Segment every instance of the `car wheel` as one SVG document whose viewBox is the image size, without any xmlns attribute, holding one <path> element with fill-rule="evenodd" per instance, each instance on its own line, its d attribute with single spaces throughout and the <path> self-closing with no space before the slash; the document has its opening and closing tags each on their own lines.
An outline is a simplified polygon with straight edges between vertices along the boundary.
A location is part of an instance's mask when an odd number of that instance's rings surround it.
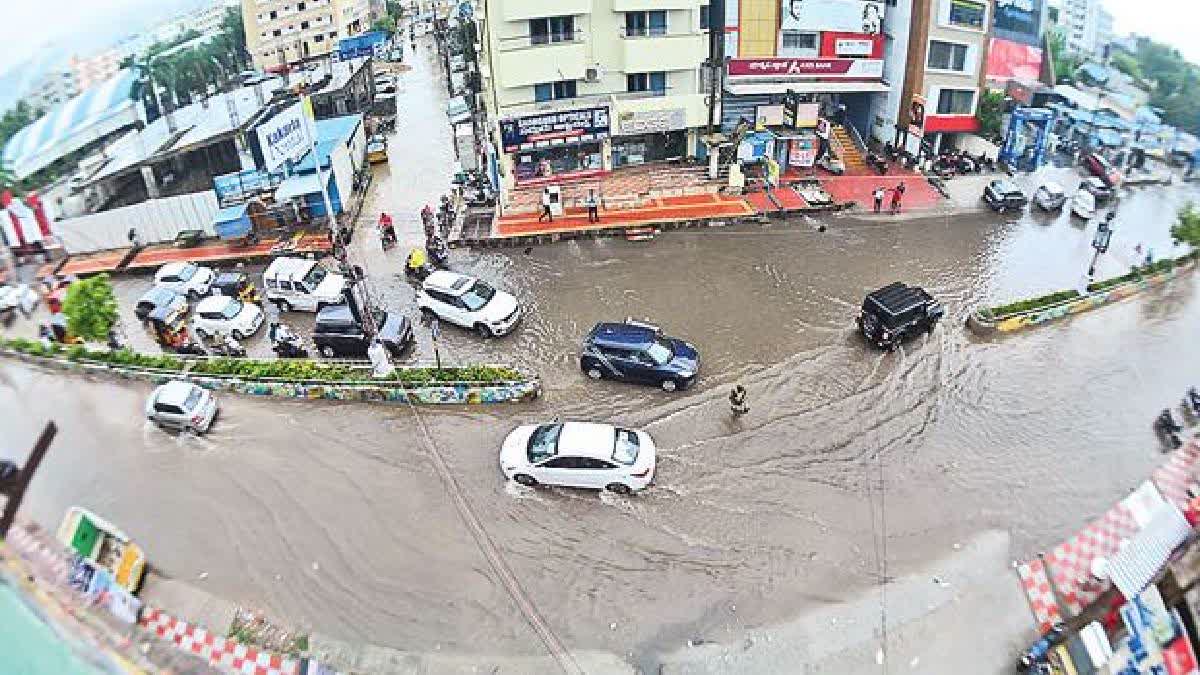
<svg viewBox="0 0 1200 675">
<path fill-rule="evenodd" d="M 538 481 L 530 475 L 524 474 L 516 474 L 513 478 L 514 481 L 522 485 L 529 487 L 533 487 L 537 485 Z"/>
<path fill-rule="evenodd" d="M 280 312 L 291 312 L 292 308 L 289 302 L 285 300 L 278 300 L 274 302 Z"/>
<path fill-rule="evenodd" d="M 336 355 L 334 349 L 328 345 L 320 347 L 320 352 L 324 357 L 329 358 L 334 358 Z"/>
<path fill-rule="evenodd" d="M 246 336 L 239 330 L 232 330 L 231 335 L 234 339 L 239 341 L 244 340 Z"/>
<path fill-rule="evenodd" d="M 493 336 L 493 331 L 486 325 L 481 323 L 475 325 L 475 330 L 481 338 L 489 338 Z"/>
<path fill-rule="evenodd" d="M 208 339 L 208 334 L 205 330 L 200 328 L 196 328 L 195 331 L 197 337 L 201 339 Z"/>
<path fill-rule="evenodd" d="M 621 495 L 627 495 L 631 493 L 631 488 L 627 485 L 619 483 L 612 483 L 606 486 L 606 489 L 614 493 Z"/>
<path fill-rule="evenodd" d="M 600 380 L 602 377 L 602 372 L 597 368 L 594 367 L 587 370 L 586 373 L 588 377 L 594 380 Z"/>
<path fill-rule="evenodd" d="M 664 391 L 668 392 L 672 392 L 676 390 L 678 386 L 675 380 L 671 379 L 666 379 L 661 382 L 661 387 Z"/>
</svg>

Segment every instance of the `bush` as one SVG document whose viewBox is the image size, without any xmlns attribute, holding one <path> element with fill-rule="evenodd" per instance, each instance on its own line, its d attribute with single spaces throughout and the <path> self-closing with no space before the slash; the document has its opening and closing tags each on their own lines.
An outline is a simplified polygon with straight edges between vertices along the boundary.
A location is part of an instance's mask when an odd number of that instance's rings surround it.
<svg viewBox="0 0 1200 675">
<path fill-rule="evenodd" d="M 1136 267 L 1128 274 L 1089 284 L 1087 288 L 1090 293 L 1108 289 L 1118 285 L 1170 270 L 1175 266 L 1176 261 L 1169 258 L 1153 262 L 1149 266 Z M 1188 259 L 1187 255 L 1180 259 Z"/>
<path fill-rule="evenodd" d="M 117 303 L 113 289 L 107 274 L 101 274 L 94 277 L 75 281 L 68 288 L 63 302 L 62 311 L 67 320 L 67 329 L 73 335 L 89 341 L 102 341 L 107 339 L 110 330 L 118 318 Z"/>
<path fill-rule="evenodd" d="M 983 310 L 984 315 L 996 318 L 1049 306 L 1079 297 L 1079 293 L 1074 290 L 1056 292 L 1030 299 L 1023 300 Z"/>
</svg>

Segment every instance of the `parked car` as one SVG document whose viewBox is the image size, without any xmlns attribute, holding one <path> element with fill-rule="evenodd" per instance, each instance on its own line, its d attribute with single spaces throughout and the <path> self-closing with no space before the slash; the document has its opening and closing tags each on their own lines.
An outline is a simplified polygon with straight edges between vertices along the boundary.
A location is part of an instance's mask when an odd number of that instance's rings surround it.
<svg viewBox="0 0 1200 675">
<path fill-rule="evenodd" d="M 657 385 L 668 391 L 687 388 L 695 381 L 699 367 L 699 356 L 695 347 L 686 341 L 666 336 L 658 326 L 627 320 L 623 323 L 599 323 L 585 336 L 580 361 L 581 368 L 591 379 L 598 380 L 603 378 Z"/>
<path fill-rule="evenodd" d="M 215 276 L 212 269 L 189 262 L 170 262 L 159 268 L 155 275 L 155 285 L 162 287 L 188 297 L 192 301 L 209 293 L 211 284 Z"/>
<path fill-rule="evenodd" d="M 1106 202 L 1114 196 L 1114 190 L 1107 185 L 1102 179 L 1095 177 L 1091 177 L 1084 180 L 1081 185 L 1081 188 L 1092 194 L 1095 198 L 1097 202 Z"/>
<path fill-rule="evenodd" d="M 229 296 L 218 295 L 205 298 L 195 308 L 193 323 L 193 330 L 198 337 L 203 338 L 219 334 L 230 335 L 239 340 L 254 334 L 261 327 L 264 317 L 262 309 L 257 306 Z"/>
<path fill-rule="evenodd" d="M 515 297 L 510 294 L 492 287 L 485 282 L 474 277 L 453 272 L 438 270 L 426 277 L 417 298 L 417 305 L 424 312 L 461 327 L 476 331 L 481 337 L 502 336 L 512 331 L 521 318 L 521 312 Z"/>
<path fill-rule="evenodd" d="M 313 343 L 321 354 L 327 358 L 366 358 L 372 340 L 347 304 L 324 307 L 316 316 L 312 337 Z M 408 318 L 393 312 L 377 310 L 373 317 L 379 332 L 380 341 L 392 356 L 399 357 L 414 341 L 413 330 Z"/>
<path fill-rule="evenodd" d="M 1121 179 L 1120 172 L 1101 154 L 1097 152 L 1092 152 L 1085 155 L 1082 160 L 1085 167 L 1091 175 L 1100 178 L 1108 187 L 1113 188 L 1119 186 Z"/>
<path fill-rule="evenodd" d="M 1063 187 L 1057 183 L 1049 182 L 1040 186 L 1035 193 L 1033 200 L 1037 207 L 1044 211 L 1056 211 L 1062 209 L 1067 200 L 1067 196 Z"/>
<path fill-rule="evenodd" d="M 267 300 L 274 303 L 282 311 L 300 310 L 317 312 L 325 306 L 343 304 L 347 281 L 342 275 L 329 271 L 315 261 L 302 258 L 279 257 L 273 260 L 264 273 L 264 290 Z"/>
<path fill-rule="evenodd" d="M 932 331 L 944 314 L 944 307 L 922 288 L 909 286 L 901 282 L 895 282 L 866 295 L 857 322 L 859 328 L 868 341 L 883 349 L 894 350 L 905 339 L 918 333 Z"/>
<path fill-rule="evenodd" d="M 1021 189 L 1012 182 L 1002 179 L 990 181 L 984 190 L 983 199 L 995 212 L 1001 212 L 1012 209 L 1021 209 L 1029 202 Z"/>
<path fill-rule="evenodd" d="M 1072 214 L 1088 220 L 1094 217 L 1096 213 L 1096 200 L 1093 194 L 1084 189 L 1080 189 L 1073 195 L 1071 210 Z"/>
<path fill-rule="evenodd" d="M 218 404 L 214 396 L 208 391 L 190 382 L 176 380 L 168 382 L 158 387 L 150 394 L 145 406 L 146 418 L 158 426 L 192 431 L 202 434 L 209 430 L 219 411 Z"/>
<path fill-rule="evenodd" d="M 656 462 L 656 450 L 654 442 L 646 432 L 626 429 L 603 423 L 579 422 L 556 423 L 519 426 L 505 438 L 500 454 L 501 470 L 507 478 L 527 486 L 542 484 L 584 488 L 605 489 L 622 494 L 646 488 L 653 480 Z"/>
<path fill-rule="evenodd" d="M 157 309 L 164 308 L 171 312 L 186 312 L 188 308 L 188 303 L 185 297 L 173 291 L 161 286 L 155 286 L 146 292 L 137 302 L 134 309 L 135 316 L 142 322 L 146 322 L 151 314 Z"/>
</svg>

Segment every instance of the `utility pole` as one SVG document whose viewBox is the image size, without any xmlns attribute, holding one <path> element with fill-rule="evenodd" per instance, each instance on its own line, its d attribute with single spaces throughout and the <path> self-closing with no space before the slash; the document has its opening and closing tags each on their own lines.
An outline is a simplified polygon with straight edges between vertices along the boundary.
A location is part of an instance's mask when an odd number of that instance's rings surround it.
<svg viewBox="0 0 1200 675">
<path fill-rule="evenodd" d="M 24 466 L 18 470 L 16 474 L 6 479 L 0 479 L 0 493 L 6 496 L 6 501 L 0 521 L 0 539 L 6 538 L 21 504 L 26 490 L 55 436 L 57 432 L 56 424 L 52 420 L 46 425 L 34 446 Z"/>
<path fill-rule="evenodd" d="M 716 109 L 719 97 L 721 76 L 724 66 L 724 42 L 725 0 L 711 0 L 709 7 L 709 56 L 705 64 L 709 77 L 706 97 L 708 106 L 707 135 L 714 134 L 716 119 Z"/>
<path fill-rule="evenodd" d="M 1113 231 L 1111 226 L 1112 222 L 1115 217 L 1115 212 L 1110 211 L 1104 220 L 1099 223 L 1098 227 L 1093 240 L 1092 246 L 1095 251 L 1087 273 L 1089 280 L 1094 277 L 1096 265 L 1101 254 L 1107 252 L 1109 248 Z"/>
</svg>

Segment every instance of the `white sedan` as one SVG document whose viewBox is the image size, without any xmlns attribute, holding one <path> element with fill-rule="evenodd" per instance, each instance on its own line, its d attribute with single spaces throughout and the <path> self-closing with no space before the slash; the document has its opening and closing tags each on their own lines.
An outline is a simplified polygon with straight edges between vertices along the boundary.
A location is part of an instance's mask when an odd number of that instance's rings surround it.
<svg viewBox="0 0 1200 675">
<path fill-rule="evenodd" d="M 501 469 L 506 477 L 526 486 L 544 484 L 583 488 L 606 489 L 619 494 L 625 494 L 648 487 L 653 479 L 656 462 L 656 450 L 654 442 L 646 432 L 623 429 L 609 424 L 584 422 L 553 423 L 521 426 L 512 431 L 504 441 L 500 454 Z"/>
<path fill-rule="evenodd" d="M 228 334 L 239 340 L 255 333 L 262 325 L 264 316 L 263 311 L 255 304 L 247 303 L 230 296 L 217 295 L 205 298 L 196 306 L 193 324 L 195 333 L 202 338 L 223 334 Z"/>
<path fill-rule="evenodd" d="M 208 391 L 192 383 L 184 381 L 170 381 L 158 387 L 152 392 L 145 405 L 145 413 L 148 420 L 160 427 L 165 427 L 198 433 L 204 433 L 208 431 L 218 413 L 218 405 L 214 396 Z"/>
<path fill-rule="evenodd" d="M 215 275 L 211 268 L 199 266 L 190 262 L 170 262 L 159 268 L 155 275 L 155 284 L 179 294 L 184 295 L 193 301 L 200 297 L 208 294 Z"/>
</svg>

